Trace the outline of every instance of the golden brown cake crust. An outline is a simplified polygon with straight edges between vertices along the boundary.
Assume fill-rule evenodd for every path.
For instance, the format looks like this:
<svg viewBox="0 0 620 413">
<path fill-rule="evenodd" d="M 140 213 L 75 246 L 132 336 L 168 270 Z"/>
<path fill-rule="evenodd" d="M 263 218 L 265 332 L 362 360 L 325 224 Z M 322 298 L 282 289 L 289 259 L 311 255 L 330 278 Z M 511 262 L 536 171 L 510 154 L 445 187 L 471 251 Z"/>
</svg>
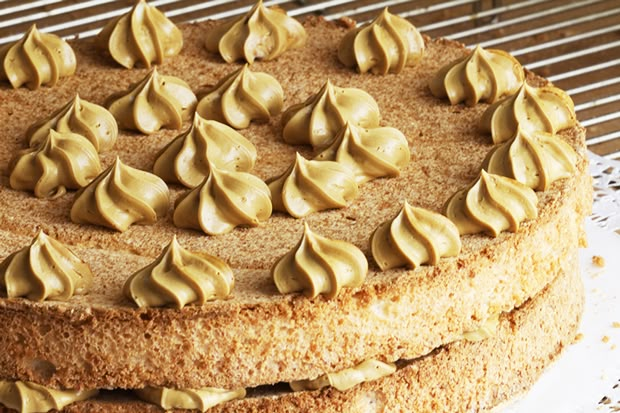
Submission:
<svg viewBox="0 0 620 413">
<path fill-rule="evenodd" d="M 485 412 L 523 392 L 530 387 L 543 371 L 573 340 L 578 328 L 584 301 L 584 294 L 576 254 L 570 261 L 569 272 L 562 273 L 540 293 L 521 307 L 501 316 L 496 335 L 486 340 L 475 342 L 460 341 L 437 349 L 427 356 L 415 360 L 398 362 L 398 371 L 390 376 L 363 384 L 344 392 L 333 389 L 296 393 L 292 393 L 283 385 L 277 388 L 250 391 L 246 399 L 234 401 L 209 409 L 207 413 L 250 412 L 295 413 L 302 411 L 307 413 L 358 412 L 387 412 L 406 411 L 422 413 L 447 413 L 471 411 Z M 162 411 L 157 406 L 138 401 L 131 393 L 103 392 L 92 400 L 76 403 L 65 408 L 65 412 L 145 413 Z M 0 406 L 0 412 L 7 411 Z"/>
<path fill-rule="evenodd" d="M 73 193 L 54 200 L 37 199 L 30 194 L 9 189 L 6 167 L 12 154 L 21 147 L 25 129 L 35 120 L 52 112 L 79 92 L 82 98 L 100 105 L 112 93 L 145 76 L 146 70 L 121 70 L 94 48 L 91 39 L 72 43 L 78 57 L 78 72 L 52 89 L 26 90 L 0 85 L 0 166 L 3 170 L 0 191 L 0 258 L 27 244 L 39 229 L 72 246 L 74 251 L 90 264 L 97 278 L 93 291 L 65 302 L 32 303 L 21 299 L 0 298 L 0 322 L 8 332 L 0 340 L 0 377 L 30 380 L 58 387 L 136 388 L 146 384 L 194 388 L 208 386 L 229 388 L 308 378 L 322 373 L 345 368 L 373 356 L 387 361 L 418 357 L 456 339 L 464 330 L 472 330 L 493 313 L 511 310 L 539 292 L 557 274 L 565 270 L 582 235 L 581 220 L 589 211 L 591 188 L 584 146 L 584 130 L 579 126 L 561 133 L 580 152 L 577 175 L 554 184 L 551 190 L 539 194 L 539 218 L 523 225 L 517 234 L 504 233 L 494 239 L 485 235 L 463 236 L 463 251 L 457 258 L 443 259 L 438 266 L 380 272 L 371 260 L 371 271 L 363 287 L 343 291 L 335 300 L 278 294 L 269 275 L 269 267 L 299 240 L 304 222 L 278 213 L 261 227 L 239 229 L 216 238 L 171 226 L 172 205 L 167 216 L 153 226 L 133 226 L 124 233 L 74 224 L 68 219 Z M 318 90 L 328 77 L 335 85 L 362 88 L 378 100 L 384 124 L 399 128 L 409 140 L 413 160 L 398 178 L 379 179 L 362 186 L 360 197 L 345 209 L 316 213 L 305 218 L 315 233 L 351 242 L 368 254 L 368 240 L 376 225 L 394 216 L 404 201 L 439 212 L 448 196 L 468 183 L 477 175 L 481 161 L 492 145 L 491 139 L 478 131 L 478 120 L 487 105 L 455 106 L 431 96 L 426 83 L 442 64 L 464 53 L 462 45 L 444 40 L 428 40 L 424 60 L 399 74 L 380 77 L 356 74 L 337 63 L 336 47 L 346 28 L 318 19 L 311 19 L 304 23 L 310 38 L 305 48 L 290 51 L 274 62 L 255 62 L 251 70 L 268 72 L 280 81 L 285 92 L 285 107 L 301 101 Z M 183 309 L 137 309 L 120 294 L 124 279 L 156 257 L 174 234 L 185 248 L 215 255 L 227 261 L 235 270 L 236 286 L 231 299 Z M 185 46 L 180 56 L 166 60 L 157 70 L 162 74 L 179 76 L 197 90 L 216 83 L 219 78 L 237 68 L 206 52 L 202 43 L 213 22 L 183 25 Z M 308 158 L 311 150 L 282 143 L 279 117 L 240 132 L 259 148 L 255 174 L 264 179 L 281 173 L 298 150 Z M 122 132 L 113 151 L 102 154 L 102 165 L 109 165 L 117 154 L 129 165 L 150 171 L 156 152 L 181 131 L 167 130 L 148 136 Z M 185 190 L 172 186 L 172 200 Z M 530 74 L 529 81 L 540 84 L 545 81 Z"/>
</svg>

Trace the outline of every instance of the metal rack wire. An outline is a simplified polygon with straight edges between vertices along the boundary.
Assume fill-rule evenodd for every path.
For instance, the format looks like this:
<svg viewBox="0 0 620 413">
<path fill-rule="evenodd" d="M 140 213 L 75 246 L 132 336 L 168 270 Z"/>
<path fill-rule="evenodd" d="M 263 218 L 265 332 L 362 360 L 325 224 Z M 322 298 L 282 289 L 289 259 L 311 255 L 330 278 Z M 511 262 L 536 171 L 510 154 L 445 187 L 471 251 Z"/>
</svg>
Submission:
<svg viewBox="0 0 620 413">
<path fill-rule="evenodd" d="M 620 3 L 616 0 L 454 0 L 448 1 L 426 0 L 402 0 L 380 1 L 354 0 L 265 0 L 267 6 L 279 6 L 293 16 L 301 17 L 317 13 L 328 19 L 351 18 L 359 22 L 371 19 L 384 7 L 411 20 L 421 32 L 433 37 L 441 36 L 461 41 L 468 45 L 480 44 L 486 47 L 502 48 L 517 57 L 527 68 L 547 77 L 570 94 L 575 102 L 578 118 L 588 130 L 587 141 L 589 149 L 610 159 L 620 159 Z M 126 12 L 136 0 L 37 0 L 33 1 L 1 0 L 0 5 L 0 44 L 16 40 L 34 23 L 43 31 L 56 33 L 64 37 L 93 36 L 111 18 Z M 150 2 L 176 22 L 226 18 L 244 13 L 254 4 L 254 0 L 237 1 L 155 0 Z"/>
</svg>

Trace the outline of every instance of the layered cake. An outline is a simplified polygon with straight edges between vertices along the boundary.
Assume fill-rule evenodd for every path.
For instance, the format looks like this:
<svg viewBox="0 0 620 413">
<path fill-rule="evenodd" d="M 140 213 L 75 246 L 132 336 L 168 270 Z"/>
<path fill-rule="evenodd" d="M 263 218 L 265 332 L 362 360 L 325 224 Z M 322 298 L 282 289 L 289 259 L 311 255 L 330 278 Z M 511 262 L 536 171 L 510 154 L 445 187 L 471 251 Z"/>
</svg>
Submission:
<svg viewBox="0 0 620 413">
<path fill-rule="evenodd" d="M 9 411 L 150 411 L 194 409 L 212 412 L 267 411 L 280 412 L 487 411 L 525 390 L 573 338 L 579 323 L 583 299 L 576 252 L 585 241 L 582 222 L 592 206 L 583 128 L 577 123 L 569 96 L 523 68 L 508 53 L 478 48 L 472 51 L 453 41 L 423 37 L 410 24 L 384 10 L 369 26 L 312 18 L 298 22 L 259 3 L 245 17 L 225 23 L 214 21 L 174 26 L 161 12 L 139 1 L 130 14 L 110 23 L 96 38 L 65 42 L 32 29 L 21 42 L 0 49 L 3 66 L 0 87 L 0 162 L 3 171 L 0 189 L 0 322 L 4 327 L 0 345 L 0 403 Z"/>
</svg>

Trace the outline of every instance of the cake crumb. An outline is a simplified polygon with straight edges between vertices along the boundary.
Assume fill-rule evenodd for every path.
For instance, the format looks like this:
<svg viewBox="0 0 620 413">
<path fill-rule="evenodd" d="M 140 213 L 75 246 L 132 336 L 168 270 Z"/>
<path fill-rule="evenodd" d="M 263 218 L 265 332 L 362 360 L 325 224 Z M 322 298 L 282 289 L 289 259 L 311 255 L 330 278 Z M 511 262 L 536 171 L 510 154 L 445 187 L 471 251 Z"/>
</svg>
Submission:
<svg viewBox="0 0 620 413">
<path fill-rule="evenodd" d="M 579 333 L 574 337 L 573 342 L 574 343 L 580 342 L 584 337 L 585 336 L 581 333 Z"/>
<path fill-rule="evenodd" d="M 600 268 L 606 267 L 605 266 L 605 260 L 602 256 L 594 255 L 592 258 L 592 263 L 596 266 Z"/>
<path fill-rule="evenodd" d="M 606 335 L 601 338 L 603 339 L 601 339 L 603 343 L 608 343 L 610 340 L 609 336 Z"/>
<path fill-rule="evenodd" d="M 614 322 L 613 321 L 612 326 L 614 328 L 620 328 L 620 322 L 616 322 L 618 321 Z"/>
<path fill-rule="evenodd" d="M 609 404 L 611 403 L 611 399 L 609 397 L 605 396 L 599 401 L 599 404 Z"/>
</svg>

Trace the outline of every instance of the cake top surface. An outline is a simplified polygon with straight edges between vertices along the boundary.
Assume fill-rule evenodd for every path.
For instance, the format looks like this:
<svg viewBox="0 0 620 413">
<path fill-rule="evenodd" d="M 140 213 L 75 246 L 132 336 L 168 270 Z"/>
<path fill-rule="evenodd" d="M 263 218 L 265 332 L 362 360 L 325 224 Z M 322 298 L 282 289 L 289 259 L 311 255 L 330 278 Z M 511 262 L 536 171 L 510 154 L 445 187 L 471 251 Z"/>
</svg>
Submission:
<svg viewBox="0 0 620 413">
<path fill-rule="evenodd" d="M 183 248 L 216 256 L 228 263 L 235 273 L 236 284 L 230 301 L 205 304 L 204 308 L 291 299 L 278 295 L 269 271 L 276 261 L 298 243 L 306 223 L 321 236 L 351 243 L 363 251 L 369 260 L 371 270 L 365 284 L 371 288 L 387 280 L 397 280 L 403 269 L 381 272 L 370 256 L 369 239 L 376 227 L 397 215 L 405 200 L 413 205 L 441 213 L 448 196 L 474 180 L 479 173 L 481 162 L 493 145 L 491 137 L 481 132 L 477 123 L 488 104 L 472 106 L 453 105 L 432 95 L 427 84 L 440 67 L 468 53 L 465 47 L 450 41 L 425 39 L 426 49 L 423 58 L 414 65 L 405 67 L 399 74 L 376 75 L 357 73 L 338 62 L 338 43 L 350 27 L 311 18 L 304 23 L 308 36 L 305 47 L 290 50 L 273 61 L 254 61 L 249 70 L 268 73 L 279 81 L 284 91 L 284 108 L 303 102 L 328 82 L 339 87 L 354 87 L 365 91 L 377 101 L 381 116 L 380 125 L 398 128 L 407 139 L 412 158 L 397 177 L 377 179 L 359 186 L 359 196 L 345 208 L 317 212 L 298 220 L 278 211 L 256 228 L 237 228 L 226 234 L 210 236 L 195 230 L 177 228 L 172 223 L 173 202 L 187 190 L 180 185 L 170 185 L 170 205 L 164 217 L 152 225 L 133 225 L 121 233 L 100 227 L 72 223 L 70 213 L 75 194 L 70 192 L 55 199 L 38 199 L 28 192 L 11 190 L 8 185 L 8 165 L 15 152 L 24 146 L 24 135 L 32 120 L 51 114 L 79 94 L 82 99 L 102 106 L 113 93 L 125 90 L 148 74 L 149 68 L 119 68 L 110 57 L 103 57 L 90 39 L 71 43 L 78 60 L 76 75 L 62 80 L 53 88 L 43 87 L 36 90 L 13 89 L 6 83 L 0 83 L 0 166 L 3 170 L 0 203 L 0 224 L 5 241 L 0 252 L 3 257 L 27 244 L 39 229 L 71 247 L 78 256 L 85 254 L 95 276 L 100 278 L 88 295 L 74 297 L 65 305 L 118 306 L 134 309 L 131 302 L 122 296 L 122 283 L 133 273 L 154 260 L 175 235 Z M 217 84 L 220 79 L 240 68 L 241 63 L 228 64 L 204 47 L 205 33 L 212 29 L 214 22 L 182 25 L 184 48 L 178 56 L 167 59 L 156 68 L 160 74 L 182 78 L 197 95 Z M 299 153 L 309 160 L 318 153 L 310 147 L 285 143 L 282 138 L 282 117 L 280 113 L 266 122 L 252 122 L 248 128 L 240 131 L 257 149 L 257 159 L 252 173 L 264 180 L 282 174 Z M 100 153 L 102 167 L 107 168 L 118 158 L 131 167 L 151 171 L 158 152 L 175 137 L 190 127 L 192 121 L 186 120 L 181 129 L 165 129 L 146 135 L 121 129 L 114 149 Z M 496 238 L 480 235 L 464 236 L 460 260 L 472 259 L 481 249 L 505 241 L 509 234 L 501 234 Z M 549 192 L 538 193 L 541 219 L 549 215 L 561 196 L 556 184 Z M 457 264 L 457 257 L 440 262 L 438 267 L 423 266 L 407 274 L 419 283 L 429 274 Z M 580 146 L 578 127 L 563 132 L 573 146 Z M 541 84 L 542 80 L 529 75 L 532 84 Z"/>
</svg>

